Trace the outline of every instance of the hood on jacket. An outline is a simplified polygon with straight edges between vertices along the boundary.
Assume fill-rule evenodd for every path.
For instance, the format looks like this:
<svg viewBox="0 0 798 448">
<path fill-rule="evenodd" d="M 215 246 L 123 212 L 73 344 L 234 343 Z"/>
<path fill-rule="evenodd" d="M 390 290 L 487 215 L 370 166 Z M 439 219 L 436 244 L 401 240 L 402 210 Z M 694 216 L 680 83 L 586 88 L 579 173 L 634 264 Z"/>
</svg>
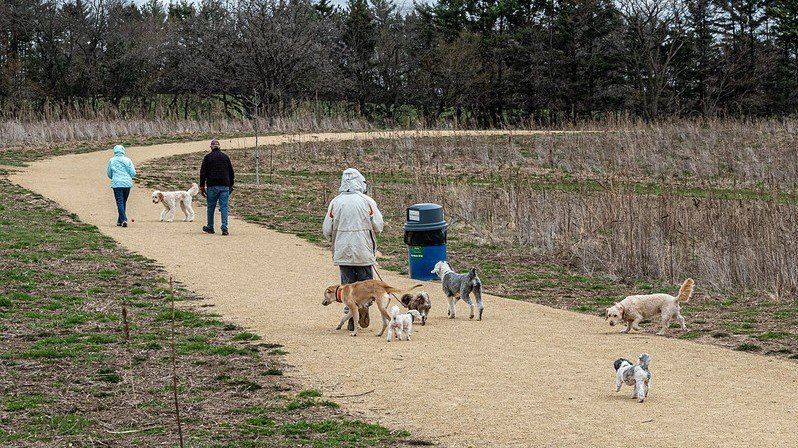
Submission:
<svg viewBox="0 0 798 448">
<path fill-rule="evenodd" d="M 115 156 L 125 156 L 126 152 L 124 146 L 120 145 L 116 145 L 113 149 L 113 152 Z"/>
<path fill-rule="evenodd" d="M 356 169 L 352 168 L 348 168 L 343 172 L 341 180 L 341 185 L 338 192 L 353 192 L 366 193 L 366 184 L 364 176 Z"/>
</svg>

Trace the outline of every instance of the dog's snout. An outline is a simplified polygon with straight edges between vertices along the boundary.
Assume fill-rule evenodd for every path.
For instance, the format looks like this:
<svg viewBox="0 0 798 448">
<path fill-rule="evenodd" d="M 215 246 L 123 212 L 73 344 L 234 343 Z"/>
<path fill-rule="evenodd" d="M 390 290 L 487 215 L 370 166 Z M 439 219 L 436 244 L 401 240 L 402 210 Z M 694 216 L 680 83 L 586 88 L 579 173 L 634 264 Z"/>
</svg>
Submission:
<svg viewBox="0 0 798 448">
<path fill-rule="evenodd" d="M 610 326 L 614 326 L 615 324 L 615 322 L 613 321 L 611 321 L 609 322 Z"/>
</svg>

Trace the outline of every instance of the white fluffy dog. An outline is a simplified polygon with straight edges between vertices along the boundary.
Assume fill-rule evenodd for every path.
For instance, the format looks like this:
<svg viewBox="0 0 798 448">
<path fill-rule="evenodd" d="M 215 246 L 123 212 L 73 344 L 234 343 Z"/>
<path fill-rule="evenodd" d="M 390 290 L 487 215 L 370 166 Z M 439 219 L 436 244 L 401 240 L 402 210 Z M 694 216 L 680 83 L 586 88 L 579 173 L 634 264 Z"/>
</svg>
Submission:
<svg viewBox="0 0 798 448">
<path fill-rule="evenodd" d="M 651 358 L 650 355 L 644 353 L 639 356 L 637 364 L 633 365 L 629 360 L 622 358 L 617 359 L 614 363 L 614 367 L 616 371 L 616 392 L 619 392 L 624 383 L 634 387 L 632 398 L 635 398 L 642 403 L 648 395 L 651 376 L 649 366 Z"/>
<path fill-rule="evenodd" d="M 153 204 L 161 203 L 164 209 L 161 213 L 160 217 L 160 221 L 173 222 L 176 210 L 179 205 L 185 216 L 184 221 L 193 221 L 195 216 L 192 206 L 192 198 L 198 194 L 199 188 L 196 183 L 192 183 L 191 189 L 185 191 L 178 191 L 164 192 L 156 190 L 151 194 Z"/>
<path fill-rule="evenodd" d="M 694 280 L 689 278 L 683 282 L 677 296 L 666 294 L 657 294 L 628 296 L 622 301 L 606 309 L 605 318 L 611 326 L 623 322 L 628 325 L 621 333 L 628 333 L 631 329 L 640 330 L 639 325 L 644 319 L 650 318 L 659 314 L 661 321 L 661 330 L 656 334 L 663 335 L 674 317 L 680 325 L 682 330 L 686 330 L 685 320 L 680 312 L 680 303 L 688 302 L 693 292 Z"/>
<path fill-rule="evenodd" d="M 391 342 L 395 336 L 400 342 L 403 338 L 409 342 L 412 334 L 413 318 L 421 319 L 421 314 L 416 310 L 411 310 L 406 313 L 400 313 L 400 309 L 398 305 L 394 305 L 390 312 L 391 320 L 388 326 L 387 342 Z"/>
</svg>

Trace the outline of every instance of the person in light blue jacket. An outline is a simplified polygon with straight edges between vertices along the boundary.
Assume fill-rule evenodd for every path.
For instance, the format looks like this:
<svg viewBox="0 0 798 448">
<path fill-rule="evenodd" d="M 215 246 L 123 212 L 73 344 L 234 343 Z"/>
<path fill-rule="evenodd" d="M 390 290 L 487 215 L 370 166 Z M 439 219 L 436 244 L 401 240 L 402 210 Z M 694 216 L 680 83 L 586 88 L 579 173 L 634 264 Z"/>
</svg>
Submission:
<svg viewBox="0 0 798 448">
<path fill-rule="evenodd" d="M 107 168 L 107 175 L 111 182 L 111 188 L 113 189 L 118 211 L 118 215 L 117 226 L 127 227 L 126 204 L 130 191 L 133 185 L 132 179 L 136 174 L 135 168 L 133 163 L 125 154 L 125 148 L 121 145 L 117 145 L 113 148 L 114 156 L 108 161 Z"/>
</svg>

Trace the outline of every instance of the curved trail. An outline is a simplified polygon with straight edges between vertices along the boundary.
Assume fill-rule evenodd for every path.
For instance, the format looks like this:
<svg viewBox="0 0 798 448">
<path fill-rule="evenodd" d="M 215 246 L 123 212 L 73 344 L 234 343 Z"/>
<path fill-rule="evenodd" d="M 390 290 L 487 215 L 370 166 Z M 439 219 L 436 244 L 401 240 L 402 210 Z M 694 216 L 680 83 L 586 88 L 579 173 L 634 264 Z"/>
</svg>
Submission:
<svg viewBox="0 0 798 448">
<path fill-rule="evenodd" d="M 230 237 L 203 235 L 199 223 L 159 223 L 160 206 L 149 203 L 149 192 L 137 186 L 130 196 L 130 214 L 137 222 L 127 229 L 115 227 L 115 209 L 104 170 L 110 151 L 58 157 L 38 162 L 10 177 L 16 183 L 51 198 L 127 248 L 159 262 L 180 281 L 215 305 L 214 311 L 286 347 L 293 374 L 328 395 L 368 394 L 336 400 L 365 418 L 452 446 L 634 446 L 693 447 L 716 446 L 798 446 L 798 364 L 689 342 L 646 335 L 619 335 L 599 318 L 496 297 L 486 297 L 485 321 L 468 321 L 464 306 L 460 303 L 458 320 L 449 320 L 438 282 L 426 285 L 433 298 L 432 317 L 426 327 L 417 326 L 412 343 L 389 343 L 372 335 L 378 320 L 372 312 L 372 327 L 353 339 L 344 331 L 332 331 L 340 315 L 339 306 L 321 307 L 322 291 L 339 277 L 327 251 L 300 239 L 232 218 Z M 612 361 L 619 356 L 631 357 L 645 351 L 652 354 L 653 381 L 649 401 L 641 405 L 629 398 L 630 388 L 614 394 Z M 207 141 L 128 148 L 128 155 L 139 165 L 148 160 L 176 154 L 206 151 Z M 262 137 L 263 145 L 295 141 L 362 139 L 405 134 L 395 133 L 343 133 Z M 224 149 L 253 146 L 254 138 L 221 141 Z M 385 271 L 384 280 L 401 287 L 411 285 L 409 280 Z M 444 135 L 450 132 L 409 132 L 414 135 Z M 197 208 L 198 221 L 203 221 L 205 209 Z"/>
</svg>

